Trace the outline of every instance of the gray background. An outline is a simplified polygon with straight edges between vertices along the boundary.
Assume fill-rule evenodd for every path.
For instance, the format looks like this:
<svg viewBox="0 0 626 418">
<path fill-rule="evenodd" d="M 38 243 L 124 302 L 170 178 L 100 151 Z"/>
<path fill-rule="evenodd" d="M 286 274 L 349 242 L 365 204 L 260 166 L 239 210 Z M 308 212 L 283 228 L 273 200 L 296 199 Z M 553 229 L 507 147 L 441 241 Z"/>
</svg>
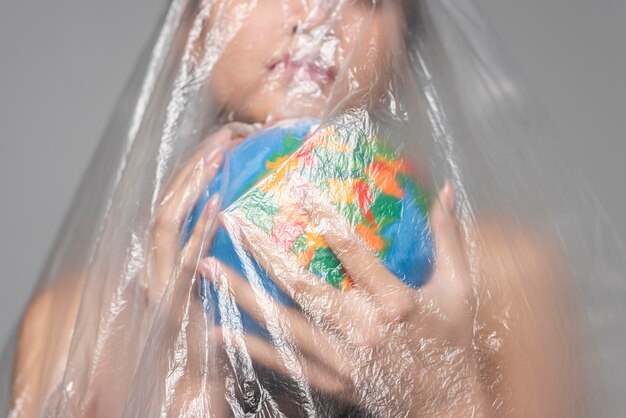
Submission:
<svg viewBox="0 0 626 418">
<path fill-rule="evenodd" d="M 165 0 L 111 0 L 96 2 L 61 0 L 54 2 L 21 0 L 0 3 L 0 343 L 6 340 L 27 300 L 82 174 L 136 60 L 158 21 L 164 5 Z M 588 179 L 621 236 L 626 238 L 626 162 L 626 0 L 477 0 L 507 51 L 530 82 L 564 141 L 563 151 L 567 160 L 574 162 Z M 624 404 L 626 381 L 626 325 L 615 319 L 599 331 L 606 344 L 603 354 L 612 383 L 612 397 Z M 619 295 L 601 302 L 618 305 L 626 302 Z"/>
</svg>

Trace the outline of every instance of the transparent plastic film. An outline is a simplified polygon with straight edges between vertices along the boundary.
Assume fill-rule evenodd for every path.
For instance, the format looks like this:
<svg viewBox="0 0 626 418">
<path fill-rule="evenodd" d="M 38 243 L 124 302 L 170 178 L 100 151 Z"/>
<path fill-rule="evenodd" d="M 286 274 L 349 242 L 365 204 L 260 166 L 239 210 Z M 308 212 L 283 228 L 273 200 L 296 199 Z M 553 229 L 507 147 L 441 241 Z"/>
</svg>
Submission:
<svg viewBox="0 0 626 418">
<path fill-rule="evenodd" d="M 476 8 L 469 1 L 367 0 L 173 0 L 135 72 L 87 172 L 36 290 L 4 355 L 1 406 L 9 417 L 244 417 L 584 416 L 604 410 L 602 374 L 583 300 L 590 279 L 615 280 L 621 258 L 601 248 L 618 248 L 607 221 L 584 222 L 598 212 L 590 194 L 562 161 L 539 108 L 508 66 Z"/>
</svg>

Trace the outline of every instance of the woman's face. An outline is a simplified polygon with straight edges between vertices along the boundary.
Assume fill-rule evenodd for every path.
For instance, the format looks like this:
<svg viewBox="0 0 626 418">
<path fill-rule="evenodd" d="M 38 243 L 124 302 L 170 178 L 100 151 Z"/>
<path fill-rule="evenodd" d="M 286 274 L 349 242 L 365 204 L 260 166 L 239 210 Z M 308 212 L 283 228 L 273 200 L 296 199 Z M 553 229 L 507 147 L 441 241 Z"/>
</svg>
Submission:
<svg viewBox="0 0 626 418">
<path fill-rule="evenodd" d="M 399 0 L 388 0 L 374 6 L 371 0 L 223 0 L 214 3 L 209 24 L 210 30 L 202 49 L 204 55 L 219 50 L 210 81 L 212 93 L 220 104 L 237 119 L 250 122 L 268 122 L 284 118 L 308 116 L 319 118 L 333 91 L 333 100 L 341 100 L 350 92 L 363 88 L 370 92 L 383 88 L 390 75 L 391 56 L 404 48 L 403 36 L 404 28 Z"/>
</svg>

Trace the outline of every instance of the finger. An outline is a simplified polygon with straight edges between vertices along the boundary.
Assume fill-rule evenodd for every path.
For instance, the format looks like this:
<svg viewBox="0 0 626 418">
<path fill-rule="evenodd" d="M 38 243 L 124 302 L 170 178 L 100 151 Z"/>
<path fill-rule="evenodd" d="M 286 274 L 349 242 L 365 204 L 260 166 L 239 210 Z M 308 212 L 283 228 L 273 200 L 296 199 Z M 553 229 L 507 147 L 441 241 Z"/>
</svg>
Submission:
<svg viewBox="0 0 626 418">
<path fill-rule="evenodd" d="M 204 162 L 205 165 L 210 165 L 212 161 L 224 153 L 232 138 L 230 129 L 221 129 L 210 136 L 199 144 L 199 147 L 185 165 L 167 187 L 163 195 L 166 197 L 176 192 L 187 179 L 196 166 Z"/>
<path fill-rule="evenodd" d="M 209 164 L 205 161 L 195 165 L 194 170 L 189 173 L 185 183 L 179 186 L 180 190 L 176 191 L 174 195 L 170 195 L 167 200 L 162 203 L 151 229 L 151 244 L 153 253 L 145 280 L 150 300 L 158 301 L 166 287 L 177 263 L 182 268 L 183 273 L 187 273 L 184 262 L 189 261 L 198 249 L 193 247 L 186 251 L 181 251 L 181 238 L 184 221 L 199 198 L 200 194 L 205 191 L 207 186 L 218 170 L 223 158 L 221 154 L 216 154 Z M 216 209 L 211 205 L 202 209 L 205 214 Z M 203 229 L 204 224 L 195 231 Z M 181 260 L 176 261 L 181 256 Z"/>
<path fill-rule="evenodd" d="M 299 202 L 304 210 L 308 213 L 317 232 L 321 234 L 327 243 L 354 281 L 355 288 L 361 288 L 371 294 L 384 313 L 388 321 L 396 321 L 406 319 L 414 310 L 414 301 L 409 287 L 387 269 L 376 254 L 372 251 L 354 231 L 346 219 L 321 194 L 314 186 L 305 181 L 299 181 L 294 189 Z"/>
<path fill-rule="evenodd" d="M 181 417 L 198 416 L 198 405 L 202 405 L 206 408 L 204 412 L 211 416 L 225 417 L 233 415 L 226 401 L 225 377 L 221 367 L 214 367 L 224 360 L 223 346 L 218 345 L 218 339 L 222 336 L 216 334 L 212 323 L 208 323 L 201 304 L 194 298 L 196 294 L 192 291 L 185 305 L 185 312 L 188 316 L 186 321 L 177 321 L 175 328 L 173 328 L 178 335 L 178 340 L 184 345 L 185 355 L 185 361 L 180 364 L 180 372 L 170 378 L 172 392 L 168 406 L 168 416 Z"/>
<path fill-rule="evenodd" d="M 255 289 L 237 273 L 217 260 L 211 257 L 203 260 L 199 266 L 199 271 L 203 276 L 212 281 L 220 288 L 226 288 L 237 305 L 268 330 L 273 337 L 278 339 L 287 337 L 297 347 L 311 358 L 325 365 L 339 376 L 348 379 L 354 369 L 349 354 L 343 350 L 341 344 L 334 344 L 330 337 L 321 332 L 319 328 L 309 322 L 301 312 L 281 304 L 265 292 L 263 288 Z"/>
<path fill-rule="evenodd" d="M 430 211 L 430 225 L 435 245 L 436 269 L 454 273 L 452 276 L 446 276 L 450 280 L 454 279 L 459 275 L 455 271 L 455 267 L 459 267 L 465 264 L 462 251 L 460 245 L 460 236 L 454 212 L 456 198 L 453 188 L 450 182 L 446 182 L 445 186 L 439 191 L 438 198 L 433 204 Z"/>
<path fill-rule="evenodd" d="M 435 245 L 435 257 L 436 261 L 435 270 L 432 278 L 424 287 L 424 294 L 432 300 L 441 313 L 447 313 L 446 316 L 455 317 L 470 298 L 471 291 L 470 272 L 465 255 L 462 238 L 454 212 L 456 201 L 454 190 L 451 182 L 446 182 L 438 196 L 438 200 L 434 202 L 430 212 L 430 224 Z"/>
<path fill-rule="evenodd" d="M 272 278 L 275 284 L 296 302 L 319 327 L 336 332 L 357 344 L 375 345 L 379 343 L 382 335 L 378 326 L 381 322 L 381 312 L 359 291 L 341 292 L 299 264 L 294 256 L 285 252 L 257 227 L 249 223 L 241 212 L 236 210 L 221 215 L 224 227 L 229 233 L 234 242 L 241 244 L 246 252 L 251 255 Z"/>
<path fill-rule="evenodd" d="M 192 169 L 183 183 L 179 185 L 177 189 L 162 202 L 162 207 L 160 213 L 168 218 L 166 222 L 178 228 L 186 217 L 190 213 L 193 206 L 198 200 L 219 169 L 223 161 L 224 155 L 220 153 L 213 155 L 210 159 L 204 159 L 198 162 Z"/>
<path fill-rule="evenodd" d="M 167 264 L 171 263 L 175 257 L 179 254 L 181 244 L 180 239 L 182 232 L 184 220 L 189 214 L 199 198 L 200 194 L 204 192 L 217 171 L 221 162 L 221 155 L 209 166 L 201 165 L 196 167 L 196 171 L 190 174 L 186 184 L 181 185 L 180 189 L 174 196 L 170 196 L 169 202 L 164 203 L 156 217 L 152 229 L 152 239 L 161 259 L 167 260 Z"/>
<path fill-rule="evenodd" d="M 221 201 L 219 195 L 214 195 L 209 200 L 203 209 L 201 214 L 194 228 L 193 232 L 186 245 L 181 256 L 181 262 L 188 267 L 196 267 L 201 256 L 206 252 L 212 241 L 217 229 L 217 215 L 219 211 Z"/>
<path fill-rule="evenodd" d="M 326 369 L 293 351 L 288 345 L 280 345 L 275 347 L 266 341 L 256 336 L 228 328 L 220 328 L 223 335 L 222 342 L 227 350 L 233 349 L 241 354 L 249 357 L 257 363 L 297 382 L 307 382 L 316 388 L 328 394 L 348 400 L 347 390 L 349 383 L 339 378 Z"/>
<path fill-rule="evenodd" d="M 230 130 L 233 138 L 239 138 L 243 139 L 252 135 L 259 131 L 261 129 L 262 125 L 258 123 L 252 124 L 240 122 L 229 122 L 222 127 Z"/>
<path fill-rule="evenodd" d="M 156 286 L 156 292 L 150 292 L 157 295 L 165 288 L 164 284 L 168 281 L 180 255 L 185 253 L 181 253 L 181 239 L 184 220 L 197 200 L 201 192 L 205 190 L 208 183 L 217 170 L 217 166 L 199 168 L 200 176 L 193 172 L 189 181 L 176 197 L 161 208 L 153 223 L 151 233 L 151 243 L 153 254 L 154 269 L 151 273 L 152 286 Z M 211 206 L 207 210 L 212 210 Z"/>
</svg>

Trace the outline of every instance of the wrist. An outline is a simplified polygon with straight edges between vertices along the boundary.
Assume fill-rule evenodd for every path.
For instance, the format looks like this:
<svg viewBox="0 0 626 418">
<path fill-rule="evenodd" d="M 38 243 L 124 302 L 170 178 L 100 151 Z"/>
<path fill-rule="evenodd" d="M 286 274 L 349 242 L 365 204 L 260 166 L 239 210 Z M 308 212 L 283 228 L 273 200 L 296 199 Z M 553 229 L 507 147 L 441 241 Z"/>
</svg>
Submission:
<svg viewBox="0 0 626 418">
<path fill-rule="evenodd" d="M 416 405 L 421 411 L 410 416 L 443 417 L 487 417 L 491 416 L 487 393 L 480 377 L 479 361 L 471 348 L 466 353 L 457 355 L 454 360 L 441 367 L 447 367 L 445 371 L 439 370 L 437 374 L 439 382 L 431 387 L 438 392 L 435 396 L 430 408 L 424 409 L 424 405 Z"/>
<path fill-rule="evenodd" d="M 454 417 L 491 417 L 489 405 L 487 401 L 487 394 L 479 373 L 478 360 L 472 350 L 472 354 L 468 360 L 468 365 L 465 371 L 465 375 L 460 380 L 464 388 L 457 399 L 452 401 L 455 403 L 447 405 L 447 416 Z M 436 416 L 443 416 L 441 413 L 437 413 Z"/>
</svg>

